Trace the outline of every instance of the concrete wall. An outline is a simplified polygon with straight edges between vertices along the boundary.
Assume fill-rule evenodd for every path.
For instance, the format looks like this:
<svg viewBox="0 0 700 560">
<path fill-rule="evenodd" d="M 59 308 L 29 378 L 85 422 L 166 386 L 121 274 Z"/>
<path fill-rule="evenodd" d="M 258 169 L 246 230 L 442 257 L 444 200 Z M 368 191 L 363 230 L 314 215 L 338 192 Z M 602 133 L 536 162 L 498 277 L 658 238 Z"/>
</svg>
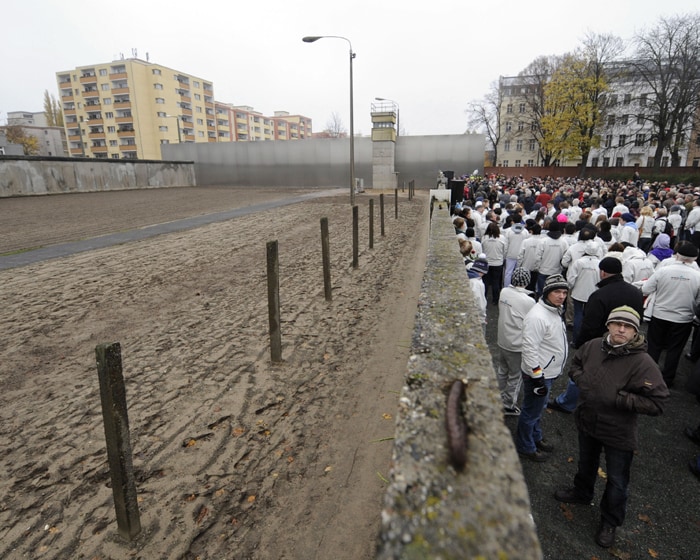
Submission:
<svg viewBox="0 0 700 560">
<path fill-rule="evenodd" d="M 0 197 L 52 194 L 181 186 L 196 186 L 193 162 L 141 161 L 107 160 L 64 158 L 17 158 L 5 157 L 0 159 Z"/>
<path fill-rule="evenodd" d="M 309 139 L 297 141 L 165 144 L 161 146 L 163 158 L 172 161 L 181 160 L 194 161 L 197 184 L 201 186 L 218 185 L 270 187 L 280 186 L 339 187 L 349 186 L 349 139 Z M 453 170 L 459 175 L 483 169 L 484 135 L 445 135 L 441 136 L 402 136 L 397 139 L 395 169 L 399 174 L 399 182 L 415 181 L 418 188 L 433 187 L 439 170 Z M 355 177 L 364 179 L 365 188 L 373 188 L 373 152 L 371 138 L 358 136 L 355 140 Z"/>
<path fill-rule="evenodd" d="M 446 204 L 440 209 L 435 206 L 432 216 L 428 254 L 405 384 L 401 394 L 394 441 L 393 464 L 382 517 L 382 527 L 377 550 L 378 560 L 430 558 L 509 558 L 523 560 L 542 559 L 542 553 L 531 514 L 529 497 L 511 435 L 504 422 L 501 401 L 488 347 L 485 341 Z M 446 397 L 449 386 L 456 379 L 468 379 L 464 412 L 468 429 L 466 466 L 461 473 L 450 465 L 445 424 Z"/>
</svg>

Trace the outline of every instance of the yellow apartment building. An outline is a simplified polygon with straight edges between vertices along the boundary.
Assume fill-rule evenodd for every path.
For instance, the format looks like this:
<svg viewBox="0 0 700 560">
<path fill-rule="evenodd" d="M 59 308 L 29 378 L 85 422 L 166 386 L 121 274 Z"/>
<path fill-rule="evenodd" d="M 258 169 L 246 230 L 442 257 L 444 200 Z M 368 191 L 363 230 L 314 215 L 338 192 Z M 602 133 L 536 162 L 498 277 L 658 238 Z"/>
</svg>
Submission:
<svg viewBox="0 0 700 560">
<path fill-rule="evenodd" d="M 249 141 L 296 140 L 312 137 L 312 119 L 300 115 L 292 115 L 285 111 L 276 111 L 272 117 L 266 116 L 249 106 L 235 105 L 216 101 L 215 106 L 218 142 Z"/>
<path fill-rule="evenodd" d="M 70 156 L 121 159 L 161 159 L 161 144 L 179 142 L 217 142 L 217 132 L 213 82 L 140 59 L 132 58 L 101 64 L 81 67 L 56 73 Z"/>
</svg>

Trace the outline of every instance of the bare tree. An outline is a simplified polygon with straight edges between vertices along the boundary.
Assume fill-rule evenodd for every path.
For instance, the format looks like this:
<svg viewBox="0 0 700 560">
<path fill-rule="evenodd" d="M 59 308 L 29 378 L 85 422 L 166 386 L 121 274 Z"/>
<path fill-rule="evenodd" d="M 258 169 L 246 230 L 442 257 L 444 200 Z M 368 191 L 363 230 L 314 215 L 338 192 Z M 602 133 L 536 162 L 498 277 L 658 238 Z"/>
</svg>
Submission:
<svg viewBox="0 0 700 560">
<path fill-rule="evenodd" d="M 337 112 L 333 112 L 330 117 L 326 124 L 326 131 L 331 138 L 339 138 L 347 136 L 347 132 L 340 116 Z"/>
<path fill-rule="evenodd" d="M 491 146 L 493 155 L 493 166 L 498 160 L 498 147 L 501 135 L 501 111 L 503 100 L 503 92 L 498 83 L 493 82 L 490 87 L 489 91 L 482 100 L 470 102 L 466 110 L 468 125 L 477 131 L 484 133 Z"/>
<path fill-rule="evenodd" d="M 691 130 L 695 110 L 700 102 L 700 14 L 661 18 L 653 29 L 639 33 L 634 37 L 635 53 L 632 62 L 632 76 L 645 100 L 647 110 L 643 118 L 654 126 L 653 140 L 657 142 L 654 157 L 654 168 L 661 167 L 664 150 L 668 150 L 671 155 L 671 166 L 680 165 L 680 151 L 687 143 Z"/>
</svg>

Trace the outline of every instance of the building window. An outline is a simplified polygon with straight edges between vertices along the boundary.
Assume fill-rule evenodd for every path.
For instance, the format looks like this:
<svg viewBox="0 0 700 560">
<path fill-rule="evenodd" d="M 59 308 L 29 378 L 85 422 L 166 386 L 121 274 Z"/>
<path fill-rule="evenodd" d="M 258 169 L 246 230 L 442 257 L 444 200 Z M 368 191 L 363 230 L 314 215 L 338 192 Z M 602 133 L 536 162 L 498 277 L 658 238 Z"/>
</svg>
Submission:
<svg viewBox="0 0 700 560">
<path fill-rule="evenodd" d="M 518 126 L 517 128 L 518 132 L 522 132 L 524 129 L 524 123 L 521 121 L 518 122 Z"/>
<path fill-rule="evenodd" d="M 196 119 L 197 125 L 201 125 L 200 126 L 204 124 L 203 119 L 199 118 Z"/>
<path fill-rule="evenodd" d="M 157 83 L 154 84 L 154 89 L 158 90 L 162 90 L 163 88 L 163 84 Z"/>
<path fill-rule="evenodd" d="M 198 131 L 198 137 L 204 137 L 204 132 L 202 131 Z"/>
<path fill-rule="evenodd" d="M 525 103 L 520 103 L 519 106 L 519 112 L 520 114 L 524 114 L 526 112 L 526 108 Z"/>
<path fill-rule="evenodd" d="M 506 124 L 505 128 L 506 132 L 511 132 L 512 130 L 512 124 L 509 120 Z"/>
<path fill-rule="evenodd" d="M 99 71 L 99 75 L 102 76 L 106 76 L 108 72 L 107 71 L 106 69 L 100 69 Z"/>
<path fill-rule="evenodd" d="M 162 126 L 164 125 L 160 126 L 159 127 L 159 131 L 162 132 L 168 132 L 168 126 Z"/>
<path fill-rule="evenodd" d="M 629 94 L 624 94 L 623 103 L 625 105 L 629 105 L 631 101 L 631 94 L 627 93 Z"/>
<path fill-rule="evenodd" d="M 502 165 L 504 167 L 508 167 L 509 165 L 509 160 L 503 160 Z"/>
<path fill-rule="evenodd" d="M 201 95 L 197 93 L 194 94 L 194 99 L 199 101 L 200 99 L 201 101 Z"/>
<path fill-rule="evenodd" d="M 157 75 L 161 75 L 161 70 L 159 69 L 152 69 L 152 74 Z"/>
<path fill-rule="evenodd" d="M 654 165 L 654 158 L 652 157 L 648 157 L 647 160 L 647 167 L 653 167 Z"/>
<path fill-rule="evenodd" d="M 605 142 L 605 148 L 611 148 L 612 146 L 612 135 L 606 135 Z"/>
<path fill-rule="evenodd" d="M 663 156 L 662 159 L 661 163 L 661 167 L 668 167 L 669 165 L 669 157 L 667 156 Z"/>
<path fill-rule="evenodd" d="M 100 86 L 102 91 L 109 91 L 110 87 L 110 85 L 108 84 L 101 84 L 101 86 Z"/>
<path fill-rule="evenodd" d="M 617 105 L 618 101 L 618 97 L 617 94 L 614 94 L 610 95 L 610 104 L 613 105 Z"/>
<path fill-rule="evenodd" d="M 534 151 L 536 148 L 536 142 L 534 139 L 530 139 L 529 142 L 529 151 Z"/>
<path fill-rule="evenodd" d="M 645 120 L 643 114 L 639 114 L 638 116 L 637 114 L 636 123 L 638 125 L 643 125 Z"/>
<path fill-rule="evenodd" d="M 200 88 L 200 82 L 195 80 L 193 82 L 193 86 L 196 88 Z"/>
<path fill-rule="evenodd" d="M 504 143 L 504 151 L 510 151 L 510 140 L 506 140 Z"/>
<path fill-rule="evenodd" d="M 593 157 L 591 161 L 591 167 L 598 167 L 599 163 L 599 159 L 597 157 Z"/>
<path fill-rule="evenodd" d="M 622 134 L 624 135 L 619 135 L 618 143 L 618 147 L 623 147 L 626 143 L 626 135 Z"/>
<path fill-rule="evenodd" d="M 607 121 L 608 126 L 614 126 L 615 124 L 616 118 L 615 120 L 615 115 L 609 115 Z"/>
<path fill-rule="evenodd" d="M 527 163 L 528 168 L 529 167 L 533 167 L 534 165 L 534 160 L 530 159 L 529 159 Z"/>
<path fill-rule="evenodd" d="M 117 131 L 116 130 L 115 126 L 108 126 L 107 128 L 107 132 L 109 133 L 113 133 Z"/>
<path fill-rule="evenodd" d="M 167 113 L 165 112 L 159 112 L 161 111 L 157 112 L 157 117 L 161 117 L 162 118 L 167 116 Z"/>
<path fill-rule="evenodd" d="M 640 95 L 640 101 L 639 99 L 640 105 L 640 106 L 644 107 L 646 106 L 648 94 L 645 93 Z"/>
<path fill-rule="evenodd" d="M 523 141 L 521 140 L 517 140 L 516 143 L 516 151 L 521 152 L 522 152 L 523 148 Z"/>
<path fill-rule="evenodd" d="M 624 115 L 622 115 L 620 119 L 620 124 L 623 125 L 627 125 L 628 123 L 628 115 L 626 114 Z"/>
<path fill-rule="evenodd" d="M 623 165 L 623 158 L 621 157 L 617 157 L 616 160 L 615 166 L 618 167 L 622 167 Z"/>
<path fill-rule="evenodd" d="M 118 146 L 118 144 L 117 140 L 109 140 L 109 146 L 114 147 Z"/>
<path fill-rule="evenodd" d="M 196 112 L 198 113 L 202 113 L 202 107 L 198 106 L 196 106 Z"/>
<path fill-rule="evenodd" d="M 508 104 L 506 109 L 506 113 L 508 114 L 512 114 L 513 112 L 513 106 L 512 104 Z"/>
<path fill-rule="evenodd" d="M 165 104 L 165 102 L 164 98 L 156 98 L 155 100 L 156 104 Z"/>
<path fill-rule="evenodd" d="M 514 166 L 517 167 L 521 167 L 521 160 L 517 159 L 516 158 Z"/>
<path fill-rule="evenodd" d="M 643 146 L 645 143 L 645 134 L 636 134 L 635 141 L 635 146 Z"/>
<path fill-rule="evenodd" d="M 698 168 L 700 165 L 700 158 L 697 157 L 693 159 L 692 166 L 694 168 Z"/>
<path fill-rule="evenodd" d="M 106 117 L 104 118 L 110 118 L 108 119 L 114 118 L 114 114 L 111 112 L 105 112 L 104 116 Z"/>
<path fill-rule="evenodd" d="M 113 103 L 112 102 L 111 98 L 105 98 L 104 97 L 103 102 L 105 105 L 109 105 Z"/>
</svg>

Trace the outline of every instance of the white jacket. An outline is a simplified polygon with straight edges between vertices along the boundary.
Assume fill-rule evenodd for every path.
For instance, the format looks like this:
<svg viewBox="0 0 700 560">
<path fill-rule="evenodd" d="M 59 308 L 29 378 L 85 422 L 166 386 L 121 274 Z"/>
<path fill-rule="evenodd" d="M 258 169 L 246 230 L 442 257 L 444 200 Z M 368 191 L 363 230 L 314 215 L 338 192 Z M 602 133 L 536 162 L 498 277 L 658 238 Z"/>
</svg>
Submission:
<svg viewBox="0 0 700 560">
<path fill-rule="evenodd" d="M 480 322 L 485 325 L 486 322 L 486 311 L 487 303 L 485 295 L 485 285 L 481 278 L 471 278 L 468 280 L 479 314 Z"/>
<path fill-rule="evenodd" d="M 571 289 L 570 295 L 572 299 L 581 302 L 587 302 L 591 294 L 597 289 L 597 285 L 600 280 L 600 273 L 599 268 L 600 258 L 594 255 L 583 254 L 583 256 L 574 261 L 567 271 L 567 281 Z M 595 244 L 594 240 L 587 243 Z"/>
<path fill-rule="evenodd" d="M 506 243 L 503 236 L 495 237 L 488 236 L 483 237 L 481 241 L 483 252 L 486 255 L 489 266 L 504 266 Z"/>
<path fill-rule="evenodd" d="M 652 317 L 676 323 L 688 323 L 692 321 L 695 315 L 695 309 L 700 303 L 700 271 L 694 266 L 696 262 L 686 263 L 676 260 L 662 267 L 657 267 L 654 273 L 642 286 L 643 295 L 655 294 Z"/>
<path fill-rule="evenodd" d="M 562 269 L 561 262 L 564 255 L 570 246 L 563 237 L 553 238 L 548 235 L 545 235 L 539 245 L 537 255 L 536 268 L 542 275 L 548 275 L 561 273 Z"/>
<path fill-rule="evenodd" d="M 563 257 L 562 256 L 561 264 L 563 268 L 568 268 L 571 264 L 573 262 L 585 254 L 586 241 L 582 240 L 579 240 L 567 250 Z M 601 239 L 596 237 L 592 240 L 597 244 L 598 248 L 596 256 L 602 259 L 606 252 L 606 248 L 604 243 Z"/>
<path fill-rule="evenodd" d="M 508 286 L 501 290 L 498 304 L 499 310 L 497 343 L 499 347 L 512 352 L 520 352 L 522 344 L 523 321 L 529 311 L 536 303 L 534 298 L 528 295 L 530 292 L 521 287 Z"/>
<path fill-rule="evenodd" d="M 543 298 L 527 313 L 523 323 L 523 332 L 521 364 L 521 370 L 526 374 L 532 376 L 534 368 L 542 368 L 545 379 L 552 379 L 561 375 L 567 359 L 568 345 L 566 327 L 561 315 L 561 308 L 555 308 L 545 303 Z"/>
<path fill-rule="evenodd" d="M 692 232 L 700 227 L 700 206 L 694 206 L 688 215 L 685 225 L 685 229 Z"/>
<path fill-rule="evenodd" d="M 648 279 L 654 272 L 655 265 L 653 261 L 649 259 L 644 251 L 635 247 L 627 247 L 623 252 L 623 269 L 622 273 L 625 280 L 630 283 Z"/>
<path fill-rule="evenodd" d="M 521 247 L 518 257 L 517 266 L 522 267 L 530 271 L 536 270 L 537 254 L 539 244 L 543 238 L 542 234 L 537 235 L 533 235 L 524 240 Z"/>
<path fill-rule="evenodd" d="M 529 237 L 529 233 L 522 224 L 515 224 L 504 231 L 504 236 L 506 243 L 506 258 L 511 259 L 517 259 L 520 252 L 521 247 L 524 240 Z"/>
</svg>

